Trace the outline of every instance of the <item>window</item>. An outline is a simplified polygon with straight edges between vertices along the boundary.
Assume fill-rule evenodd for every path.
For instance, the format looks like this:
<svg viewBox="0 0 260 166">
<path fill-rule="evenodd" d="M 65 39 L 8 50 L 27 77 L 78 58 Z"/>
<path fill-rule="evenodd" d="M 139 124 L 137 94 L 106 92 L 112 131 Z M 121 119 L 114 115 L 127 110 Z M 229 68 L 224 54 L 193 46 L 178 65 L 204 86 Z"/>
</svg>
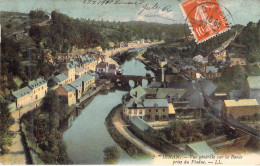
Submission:
<svg viewBox="0 0 260 166">
<path fill-rule="evenodd" d="M 149 112 L 151 112 L 151 109 L 149 109 Z"/>
<path fill-rule="evenodd" d="M 158 109 L 156 109 L 156 112 L 158 112 Z"/>
<path fill-rule="evenodd" d="M 139 114 L 142 114 L 142 110 L 139 110 Z"/>
<path fill-rule="evenodd" d="M 165 109 L 163 109 L 163 112 L 165 112 Z"/>
</svg>

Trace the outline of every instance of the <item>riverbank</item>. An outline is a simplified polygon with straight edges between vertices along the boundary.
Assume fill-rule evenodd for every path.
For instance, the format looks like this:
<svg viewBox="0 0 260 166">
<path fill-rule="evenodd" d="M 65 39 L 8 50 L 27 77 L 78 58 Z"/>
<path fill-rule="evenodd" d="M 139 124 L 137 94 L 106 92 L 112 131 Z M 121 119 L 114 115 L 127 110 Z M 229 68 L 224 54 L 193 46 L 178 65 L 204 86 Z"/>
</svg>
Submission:
<svg viewBox="0 0 260 166">
<path fill-rule="evenodd" d="M 160 44 L 162 44 L 165 42 L 163 41 L 158 41 L 160 42 L 147 43 L 141 44 L 133 48 L 131 47 L 127 47 L 121 48 L 114 50 L 109 50 L 105 52 L 104 53 L 104 61 L 110 63 L 110 64 L 114 64 L 118 65 L 118 62 L 117 62 L 111 58 L 114 55 L 119 53 L 126 52 L 132 49 L 137 49 L 145 47 L 148 47 Z"/>
<path fill-rule="evenodd" d="M 125 135 L 121 132 L 119 132 L 123 130 L 118 130 L 118 126 L 120 125 L 124 125 L 125 127 L 125 124 L 118 124 L 118 114 L 119 112 L 122 108 L 122 104 L 120 104 L 118 105 L 112 109 L 108 116 L 106 117 L 105 122 L 106 127 L 109 133 L 116 143 L 132 157 L 139 160 L 142 159 L 151 159 L 152 157 L 153 156 L 149 153 L 148 153 L 134 144 L 128 139 L 127 139 Z"/>
</svg>

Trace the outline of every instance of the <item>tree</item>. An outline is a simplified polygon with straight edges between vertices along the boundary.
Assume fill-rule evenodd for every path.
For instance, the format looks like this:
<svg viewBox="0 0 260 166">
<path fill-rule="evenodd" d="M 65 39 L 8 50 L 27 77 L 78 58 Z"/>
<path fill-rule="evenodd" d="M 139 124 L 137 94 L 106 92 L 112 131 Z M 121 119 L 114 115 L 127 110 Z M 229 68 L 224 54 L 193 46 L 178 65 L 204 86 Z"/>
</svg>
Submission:
<svg viewBox="0 0 260 166">
<path fill-rule="evenodd" d="M 8 103 L 2 99 L 0 101 L 0 153 L 4 154 L 9 152 L 8 147 L 12 145 L 12 132 L 10 130 L 11 125 L 13 125 L 15 121 L 14 122 L 14 118 L 12 118 L 10 111 L 9 113 Z"/>
<path fill-rule="evenodd" d="M 104 163 L 107 164 L 116 164 L 119 158 L 119 152 L 116 146 L 109 146 L 111 147 L 106 147 L 103 152 L 104 152 Z"/>
</svg>

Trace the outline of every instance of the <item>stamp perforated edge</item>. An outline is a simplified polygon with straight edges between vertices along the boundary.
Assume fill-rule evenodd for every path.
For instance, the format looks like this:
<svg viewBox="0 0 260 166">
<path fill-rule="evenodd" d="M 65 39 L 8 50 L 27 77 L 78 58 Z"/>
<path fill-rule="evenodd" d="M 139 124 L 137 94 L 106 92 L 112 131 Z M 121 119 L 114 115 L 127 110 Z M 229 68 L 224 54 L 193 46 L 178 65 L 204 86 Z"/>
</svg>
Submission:
<svg viewBox="0 0 260 166">
<path fill-rule="evenodd" d="M 185 19 L 185 20 L 187 23 L 189 27 L 189 28 L 191 31 L 196 40 L 194 41 L 198 44 L 199 44 L 211 39 L 214 37 L 218 36 L 223 33 L 228 31 L 229 29 L 230 31 L 230 26 L 228 23 L 229 27 L 223 30 L 218 32 L 211 36 L 206 38 L 201 41 L 198 40 L 197 36 L 194 31 L 194 29 L 190 22 L 186 13 L 182 5 L 182 3 L 186 2 L 184 1 L 182 2 L 181 2 L 178 4 L 181 9 L 181 11 Z M 219 5 L 219 4 L 217 1 L 218 5 Z M 220 9 L 222 10 L 221 7 Z"/>
</svg>

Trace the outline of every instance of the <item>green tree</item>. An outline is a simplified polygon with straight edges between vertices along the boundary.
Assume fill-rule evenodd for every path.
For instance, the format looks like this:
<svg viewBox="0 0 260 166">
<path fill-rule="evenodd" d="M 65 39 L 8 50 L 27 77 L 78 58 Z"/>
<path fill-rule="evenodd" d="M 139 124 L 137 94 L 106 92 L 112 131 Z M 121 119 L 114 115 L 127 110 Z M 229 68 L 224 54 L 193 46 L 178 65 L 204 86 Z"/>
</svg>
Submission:
<svg viewBox="0 0 260 166">
<path fill-rule="evenodd" d="M 10 130 L 11 125 L 13 125 L 15 121 L 14 122 L 14 118 L 12 118 L 10 111 L 9 113 L 8 103 L 2 99 L 0 99 L 0 153 L 4 154 L 9 152 L 8 147 L 12 145 L 12 132 Z"/>
</svg>

